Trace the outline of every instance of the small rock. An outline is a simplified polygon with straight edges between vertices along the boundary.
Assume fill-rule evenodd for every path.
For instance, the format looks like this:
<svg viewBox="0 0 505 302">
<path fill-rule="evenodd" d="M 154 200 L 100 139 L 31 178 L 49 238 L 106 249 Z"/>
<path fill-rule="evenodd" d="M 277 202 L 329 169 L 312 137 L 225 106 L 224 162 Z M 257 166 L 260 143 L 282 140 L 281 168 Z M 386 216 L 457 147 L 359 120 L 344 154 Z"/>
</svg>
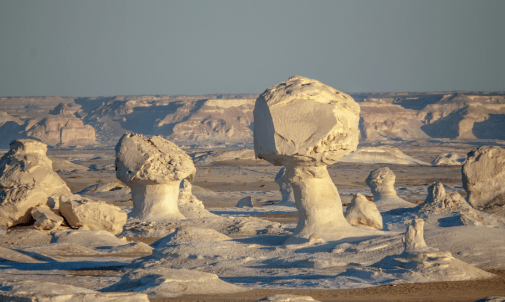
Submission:
<svg viewBox="0 0 505 302">
<path fill-rule="evenodd" d="M 253 206 L 252 201 L 252 197 L 251 199 L 250 195 L 239 200 L 236 206 L 238 208 L 250 207 L 251 209 Z"/>
<path fill-rule="evenodd" d="M 49 207 L 43 206 L 39 206 L 32 209 L 31 214 L 35 221 L 34 228 L 40 230 L 53 230 L 58 228 L 62 223 L 64 219 L 51 210 Z"/>
<path fill-rule="evenodd" d="M 363 225 L 372 227 L 379 230 L 383 229 L 383 224 L 382 217 L 375 204 L 367 199 L 366 197 L 361 194 L 358 194 L 353 197 L 351 204 L 348 207 L 345 216 L 348 222 L 352 225 Z"/>
</svg>

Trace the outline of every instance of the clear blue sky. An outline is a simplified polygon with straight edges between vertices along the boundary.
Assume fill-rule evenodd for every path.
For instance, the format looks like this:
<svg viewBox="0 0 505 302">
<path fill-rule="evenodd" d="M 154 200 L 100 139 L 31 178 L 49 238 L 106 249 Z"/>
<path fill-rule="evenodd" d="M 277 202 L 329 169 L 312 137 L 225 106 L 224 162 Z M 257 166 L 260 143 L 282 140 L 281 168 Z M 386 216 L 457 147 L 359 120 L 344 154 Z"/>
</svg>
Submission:
<svg viewBox="0 0 505 302">
<path fill-rule="evenodd" d="M 505 90 L 505 1 L 424 0 L 372 1 L 315 1 L 302 0 L 240 1 L 188 0 L 174 1 L 82 0 L 43 0 L 31 1 L 0 0 L 0 96 L 33 96 L 37 95 L 82 96 L 96 96 L 124 94 L 199 94 L 222 93 L 260 93 L 267 88 L 296 74 L 316 79 L 337 89 L 348 92 L 483 90 Z"/>
</svg>

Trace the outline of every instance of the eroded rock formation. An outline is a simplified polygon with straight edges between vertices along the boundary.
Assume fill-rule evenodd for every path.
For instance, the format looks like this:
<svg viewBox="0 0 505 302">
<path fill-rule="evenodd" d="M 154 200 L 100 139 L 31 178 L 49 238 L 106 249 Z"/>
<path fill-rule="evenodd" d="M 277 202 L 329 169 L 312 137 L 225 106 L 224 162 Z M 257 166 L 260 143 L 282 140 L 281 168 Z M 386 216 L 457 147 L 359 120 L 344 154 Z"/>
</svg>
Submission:
<svg viewBox="0 0 505 302">
<path fill-rule="evenodd" d="M 159 220 L 182 219 L 186 218 L 179 212 L 178 201 L 180 182 L 185 178 L 192 180 L 195 174 L 196 170 L 190 157 L 182 150 L 173 143 L 158 136 L 150 138 L 136 134 L 125 134 L 116 145 L 116 177 L 132 189 L 133 210 L 131 216 L 138 219 L 154 221 Z"/>
<path fill-rule="evenodd" d="M 463 185 L 468 194 L 468 200 L 471 205 L 476 208 L 485 207 L 495 205 L 505 205 L 505 149 L 497 146 L 482 146 L 468 153 L 466 161 L 462 168 L 462 173 Z"/>
<path fill-rule="evenodd" d="M 398 197 L 394 185 L 396 176 L 388 167 L 384 167 L 371 171 L 365 182 L 370 188 L 374 197 L 374 202 L 378 207 L 383 208 L 406 207 L 414 207 L 415 205 L 402 199 Z"/>
<path fill-rule="evenodd" d="M 367 200 L 366 197 L 361 194 L 356 194 L 358 195 L 353 196 L 351 204 L 348 207 L 344 216 L 351 225 L 362 225 L 372 227 L 379 230 L 383 229 L 383 224 L 382 217 L 376 205 L 372 202 Z"/>
</svg>

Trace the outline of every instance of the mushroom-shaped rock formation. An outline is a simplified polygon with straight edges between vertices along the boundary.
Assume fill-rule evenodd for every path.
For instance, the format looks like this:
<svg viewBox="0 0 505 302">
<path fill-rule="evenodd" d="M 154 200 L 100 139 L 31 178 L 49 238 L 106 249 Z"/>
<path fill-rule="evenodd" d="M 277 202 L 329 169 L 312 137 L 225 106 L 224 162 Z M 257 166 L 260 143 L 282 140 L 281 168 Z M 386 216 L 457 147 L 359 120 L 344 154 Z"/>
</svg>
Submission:
<svg viewBox="0 0 505 302">
<path fill-rule="evenodd" d="M 338 192 L 327 171 L 327 165 L 336 163 L 341 157 L 355 150 L 358 144 L 360 107 L 350 96 L 324 84 L 319 81 L 298 76 L 294 76 L 287 81 L 274 85 L 261 94 L 256 101 L 254 111 L 254 146 L 256 156 L 277 165 L 283 165 L 286 169 L 286 178 L 293 188 L 296 206 L 299 212 L 298 225 L 287 243 L 294 243 L 302 238 L 306 240 L 313 234 L 318 234 L 326 240 L 345 237 L 343 229 L 353 229 L 344 217 L 340 198 Z"/>
<path fill-rule="evenodd" d="M 462 175 L 463 185 L 468 194 L 468 202 L 475 208 L 497 205 L 505 205 L 505 149 L 497 146 L 482 146 L 468 153 L 466 161 L 462 168 Z"/>
<path fill-rule="evenodd" d="M 384 167 L 371 171 L 371 172 L 365 181 L 370 188 L 374 197 L 374 203 L 382 210 L 388 210 L 392 208 L 407 207 L 414 207 L 415 205 L 398 197 L 396 191 L 394 187 L 395 179 L 395 175 L 388 167 Z"/>
<path fill-rule="evenodd" d="M 132 189 L 133 210 L 130 215 L 134 218 L 153 221 L 186 219 L 179 211 L 178 205 L 179 187 L 182 180 L 186 178 L 192 181 L 196 171 L 191 159 L 186 153 L 173 143 L 158 136 L 150 138 L 137 134 L 124 134 L 116 146 L 116 177 Z"/>
<path fill-rule="evenodd" d="M 379 230 L 383 229 L 383 222 L 382 217 L 376 206 L 373 202 L 367 200 L 366 197 L 361 194 L 356 194 L 353 198 L 351 203 L 346 211 L 345 217 L 351 225 L 362 225 L 372 227 Z"/>
<path fill-rule="evenodd" d="M 51 160 L 46 156 L 47 146 L 40 142 L 28 139 L 22 139 L 11 142 L 9 151 L 0 160 L 0 227 L 8 227 L 27 222 L 31 219 L 31 209 L 39 205 L 47 205 L 49 201 L 50 197 L 56 199 L 60 196 L 71 195 L 71 191 L 63 180 L 53 171 Z"/>
<path fill-rule="evenodd" d="M 293 190 L 289 182 L 287 181 L 285 173 L 285 169 L 284 167 L 279 170 L 275 177 L 275 182 L 279 185 L 279 189 L 281 193 L 282 197 L 281 203 L 285 204 L 289 203 L 293 204 L 294 200 Z"/>
</svg>

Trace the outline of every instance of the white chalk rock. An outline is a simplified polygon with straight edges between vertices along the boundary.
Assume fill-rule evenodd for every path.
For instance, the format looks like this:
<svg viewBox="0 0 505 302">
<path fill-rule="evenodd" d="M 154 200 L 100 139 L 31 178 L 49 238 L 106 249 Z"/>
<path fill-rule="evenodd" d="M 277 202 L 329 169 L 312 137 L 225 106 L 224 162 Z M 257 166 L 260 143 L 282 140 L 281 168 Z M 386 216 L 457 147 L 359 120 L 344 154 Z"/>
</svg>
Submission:
<svg viewBox="0 0 505 302">
<path fill-rule="evenodd" d="M 394 185 L 396 176 L 388 167 L 384 167 L 371 171 L 369 175 L 365 181 L 370 188 L 374 197 L 374 203 L 382 210 L 387 210 L 392 208 L 409 207 L 414 207 L 415 205 L 398 197 Z"/>
<path fill-rule="evenodd" d="M 403 253 L 399 255 L 388 256 L 371 266 L 382 268 L 380 273 L 390 274 L 404 282 L 418 283 L 423 282 L 454 281 L 471 280 L 492 278 L 496 276 L 484 271 L 470 265 L 453 257 L 450 252 L 439 251 L 438 249 L 427 246 L 424 240 L 424 221 L 417 217 L 408 228 L 403 239 L 405 249 Z"/>
<path fill-rule="evenodd" d="M 251 196 L 248 196 L 243 198 L 238 201 L 236 207 L 239 208 L 249 207 L 252 208 L 253 206 L 252 200 Z"/>
<path fill-rule="evenodd" d="M 62 244 L 68 243 L 69 244 L 78 244 L 84 246 L 88 248 L 92 248 L 104 246 L 119 246 L 127 244 L 127 242 L 118 238 L 109 232 L 102 230 L 59 230 L 52 233 L 52 237 L 51 244 L 57 243 Z"/>
<path fill-rule="evenodd" d="M 497 146 L 482 146 L 468 153 L 467 160 L 463 166 L 462 171 L 462 175 L 463 185 L 468 194 L 468 200 L 471 205 L 476 208 L 505 204 L 505 149 Z"/>
<path fill-rule="evenodd" d="M 120 234 L 127 219 L 127 214 L 118 207 L 101 201 L 94 201 L 78 195 L 73 195 L 69 196 L 62 196 L 60 199 L 60 214 L 65 217 L 70 226 L 87 230 L 105 230 L 115 234 Z"/>
<path fill-rule="evenodd" d="M 177 229 L 172 233 L 165 237 L 158 240 L 156 246 L 160 247 L 168 245 L 177 245 L 186 243 L 206 241 L 219 241 L 230 240 L 231 238 L 212 229 L 199 228 L 193 227 L 185 227 Z"/>
<path fill-rule="evenodd" d="M 411 225 L 409 225 L 407 230 L 403 239 L 404 244 L 406 253 L 424 252 L 430 249 L 426 244 L 424 238 L 424 220 L 420 218 L 417 218 L 413 220 Z"/>
<path fill-rule="evenodd" d="M 22 139 L 11 142 L 10 149 L 0 160 L 0 188 L 6 188 L 15 187 L 24 185 L 44 188 L 48 196 L 53 197 L 57 197 L 72 194 L 66 183 L 53 171 L 51 160 L 46 155 L 47 149 L 47 145 L 35 140 L 27 139 Z"/>
<path fill-rule="evenodd" d="M 47 146 L 40 142 L 28 139 L 14 140 L 10 145 L 10 150 L 0 160 L 0 227 L 8 227 L 28 222 L 31 217 L 31 209 L 39 205 L 47 205 L 49 201 L 49 197 L 59 198 L 59 196 L 71 194 L 70 190 L 62 179 L 53 171 L 51 160 L 46 156 Z"/>
<path fill-rule="evenodd" d="M 165 269 L 161 270 L 154 267 L 150 269 L 138 269 L 125 274 L 118 283 L 104 289 L 104 291 L 121 292 L 127 292 L 132 291 L 145 293 L 151 298 L 164 298 L 175 297 L 184 294 L 218 294 L 231 293 L 245 291 L 246 289 L 233 285 L 221 280 L 217 275 L 194 270 L 176 269 Z"/>
<path fill-rule="evenodd" d="M 318 302 L 318 300 L 316 300 L 309 296 L 292 295 L 286 294 L 276 294 L 264 298 L 256 301 L 258 302 L 263 301 L 268 302 L 266 301 L 273 302 Z"/>
<path fill-rule="evenodd" d="M 180 189 L 178 199 L 178 206 L 179 210 L 183 215 L 184 217 L 188 218 L 194 218 L 209 217 L 216 216 L 205 209 L 203 204 L 192 192 L 192 185 L 187 179 L 183 179 L 180 184 Z"/>
<path fill-rule="evenodd" d="M 465 162 L 467 157 L 463 154 L 451 153 L 440 153 L 431 163 L 431 165 L 439 166 L 446 165 L 446 166 L 451 165 L 461 165 Z"/>
<path fill-rule="evenodd" d="M 426 215 L 453 215 L 458 212 L 460 223 L 464 225 L 486 226 L 495 227 L 505 227 L 505 220 L 497 216 L 476 210 L 457 192 L 446 193 L 442 183 L 438 182 L 428 187 L 428 194 L 424 202 L 418 206 L 418 209 Z"/>
<path fill-rule="evenodd" d="M 135 218 L 152 221 L 167 220 L 178 220 L 186 218 L 180 212 L 178 206 L 179 187 L 181 180 L 186 179 L 193 180 L 196 170 L 190 157 L 182 150 L 173 143 L 158 136 L 150 138 L 136 134 L 125 134 L 116 145 L 116 177 L 132 189 L 133 210 L 130 215 Z"/>
<path fill-rule="evenodd" d="M 147 295 L 140 293 L 104 293 L 84 288 L 63 284 L 47 282 L 31 281 L 24 281 L 11 282 L 5 281 L 0 283 L 0 301 L 26 301 L 49 302 L 71 302 L 75 301 L 84 302 L 149 302 Z"/>
<path fill-rule="evenodd" d="M 369 226 L 379 230 L 383 229 L 383 222 L 382 217 L 376 206 L 373 202 L 367 200 L 366 197 L 361 194 L 356 194 L 353 198 L 351 202 L 346 211 L 345 217 L 351 225 L 360 225 Z"/>
<path fill-rule="evenodd" d="M 32 185 L 24 185 L 16 186 L 0 189 L 0 227 L 9 227 L 29 222 L 31 217 L 31 209 L 38 206 L 48 204 L 48 196 L 44 188 Z"/>
<path fill-rule="evenodd" d="M 281 202 L 286 203 L 293 202 L 294 204 L 294 197 L 293 190 L 290 184 L 287 180 L 285 174 L 285 169 L 284 167 L 280 169 L 280 171 L 276 174 L 275 178 L 275 182 L 279 185 L 279 189 L 281 193 L 282 197 L 282 198 Z"/>
<path fill-rule="evenodd" d="M 31 215 L 35 221 L 34 226 L 35 229 L 44 230 L 53 230 L 58 228 L 62 223 L 64 219 L 48 207 L 46 206 L 38 206 L 31 209 Z"/>
<path fill-rule="evenodd" d="M 288 239 L 287 243 L 307 240 L 312 234 L 318 234 L 325 240 L 346 237 L 344 228 L 353 229 L 344 217 L 340 198 L 338 192 L 329 175 L 326 166 L 335 163 L 343 156 L 355 151 L 358 144 L 359 105 L 348 95 L 318 81 L 299 76 L 295 76 L 286 81 L 269 88 L 256 99 L 254 113 L 254 146 L 256 156 L 277 165 L 283 165 L 286 169 L 286 178 L 293 188 L 295 203 L 300 215 L 297 226 L 292 236 Z"/>
</svg>

